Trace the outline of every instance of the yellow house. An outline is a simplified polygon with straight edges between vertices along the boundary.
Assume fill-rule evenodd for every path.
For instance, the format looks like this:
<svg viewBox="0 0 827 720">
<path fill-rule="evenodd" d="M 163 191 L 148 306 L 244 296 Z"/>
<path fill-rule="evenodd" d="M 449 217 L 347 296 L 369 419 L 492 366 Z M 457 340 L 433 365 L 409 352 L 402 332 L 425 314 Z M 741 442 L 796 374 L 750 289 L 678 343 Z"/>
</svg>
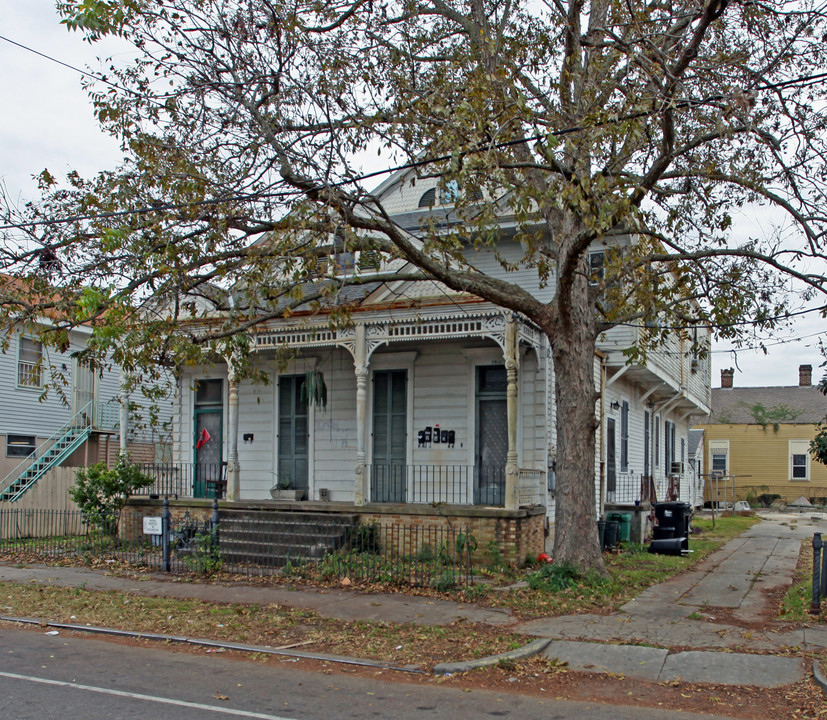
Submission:
<svg viewBox="0 0 827 720">
<path fill-rule="evenodd" d="M 801 365 L 799 369 L 799 386 L 787 386 L 734 388 L 733 383 L 733 369 L 721 370 L 722 387 L 712 390 L 711 413 L 698 428 L 704 431 L 704 463 L 708 482 L 706 497 L 711 498 L 718 486 L 718 499 L 733 500 L 752 500 L 760 495 L 776 495 L 789 502 L 803 496 L 822 505 L 827 495 L 827 467 L 810 456 L 809 445 L 817 431 L 817 426 L 827 418 L 827 398 L 812 383 L 812 365 Z"/>
</svg>

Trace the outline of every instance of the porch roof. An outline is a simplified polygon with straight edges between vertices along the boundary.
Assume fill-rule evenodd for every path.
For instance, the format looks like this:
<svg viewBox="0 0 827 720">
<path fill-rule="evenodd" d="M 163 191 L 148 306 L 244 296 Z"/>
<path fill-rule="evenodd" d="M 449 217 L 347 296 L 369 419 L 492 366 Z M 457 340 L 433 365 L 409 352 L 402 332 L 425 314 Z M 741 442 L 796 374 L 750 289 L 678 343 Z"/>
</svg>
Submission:
<svg viewBox="0 0 827 720">
<path fill-rule="evenodd" d="M 509 312 L 479 301 L 471 303 L 455 303 L 424 307 L 363 307 L 349 327 L 331 328 L 325 316 L 309 316 L 298 320 L 294 318 L 271 322 L 252 336 L 254 349 L 259 351 L 282 348 L 306 348 L 343 347 L 353 352 L 356 340 L 356 325 L 364 325 L 369 354 L 382 345 L 415 340 L 466 340 L 470 338 L 488 338 L 504 348 L 506 322 Z M 523 318 L 515 316 L 520 342 L 533 347 L 539 354 L 543 341 L 542 331 Z"/>
</svg>

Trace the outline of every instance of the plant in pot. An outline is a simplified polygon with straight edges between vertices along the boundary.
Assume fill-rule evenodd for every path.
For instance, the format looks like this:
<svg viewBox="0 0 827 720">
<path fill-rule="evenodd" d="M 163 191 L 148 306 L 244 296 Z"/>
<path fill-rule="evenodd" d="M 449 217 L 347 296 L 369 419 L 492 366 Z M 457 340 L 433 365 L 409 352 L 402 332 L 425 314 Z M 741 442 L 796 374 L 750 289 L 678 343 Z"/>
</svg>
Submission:
<svg viewBox="0 0 827 720">
<path fill-rule="evenodd" d="M 275 485 L 270 490 L 271 497 L 275 500 L 301 500 L 304 490 L 299 490 L 293 487 L 292 486 L 290 481 L 286 479 L 279 479 Z"/>
</svg>

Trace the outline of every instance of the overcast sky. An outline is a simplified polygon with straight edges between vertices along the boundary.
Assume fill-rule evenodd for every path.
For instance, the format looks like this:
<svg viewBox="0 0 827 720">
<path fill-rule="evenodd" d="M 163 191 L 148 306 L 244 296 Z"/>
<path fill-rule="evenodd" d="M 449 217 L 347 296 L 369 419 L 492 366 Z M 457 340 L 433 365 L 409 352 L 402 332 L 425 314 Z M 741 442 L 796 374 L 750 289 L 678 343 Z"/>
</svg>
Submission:
<svg viewBox="0 0 827 720">
<path fill-rule="evenodd" d="M 100 132 L 92 116 L 91 106 L 81 86 L 81 76 L 76 72 L 0 39 L 0 59 L 5 87 L 3 104 L 0 108 L 0 172 L 11 198 L 23 201 L 36 198 L 36 185 L 32 177 L 46 167 L 57 176 L 73 168 L 85 176 L 113 166 L 120 158 L 117 143 Z M 825 325 L 816 312 L 797 319 L 791 331 L 782 333 L 778 339 L 756 337 L 751 344 L 757 346 L 763 339 L 769 354 L 756 350 L 728 351 L 728 346 L 717 344 L 712 348 L 713 387 L 720 386 L 720 369 L 735 367 L 735 386 L 795 385 L 798 381 L 798 366 L 811 363 L 815 379 L 820 378 L 822 357 L 817 343 Z M 0 35 L 73 66 L 98 71 L 109 66 L 98 62 L 97 57 L 129 58 L 128 50 L 115 41 L 91 45 L 82 41 L 79 33 L 71 33 L 59 24 L 52 0 L 0 0 Z M 745 236 L 760 233 L 763 224 L 761 209 L 749 211 L 736 219 L 736 226 Z"/>
</svg>

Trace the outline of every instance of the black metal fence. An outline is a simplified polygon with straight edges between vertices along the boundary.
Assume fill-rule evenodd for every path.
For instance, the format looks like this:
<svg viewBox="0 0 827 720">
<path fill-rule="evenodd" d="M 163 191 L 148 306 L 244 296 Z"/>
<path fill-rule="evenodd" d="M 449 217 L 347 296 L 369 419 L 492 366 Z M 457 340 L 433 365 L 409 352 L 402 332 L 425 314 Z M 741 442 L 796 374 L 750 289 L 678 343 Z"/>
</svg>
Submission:
<svg viewBox="0 0 827 720">
<path fill-rule="evenodd" d="M 505 468 L 501 465 L 482 466 L 462 465 L 433 465 L 369 464 L 367 470 L 370 487 L 370 498 L 371 502 L 425 504 L 436 503 L 499 506 L 504 505 L 505 485 Z"/>
<path fill-rule="evenodd" d="M 442 590 L 473 583 L 473 553 L 477 546 L 475 538 L 465 530 L 442 526 L 391 524 L 353 525 L 308 532 L 307 526 L 297 521 L 279 520 L 251 529 L 249 523 L 243 533 L 233 531 L 232 520 L 221 523 L 221 549 L 223 568 L 229 571 L 250 574 L 280 574 L 312 581 L 345 580 L 349 582 L 427 587 Z M 287 536 L 294 538 L 289 542 L 284 541 Z"/>
<path fill-rule="evenodd" d="M 226 492 L 226 472 L 227 462 L 221 463 L 140 463 L 139 468 L 141 472 L 155 479 L 153 485 L 133 492 L 137 495 L 169 496 L 176 498 L 186 497 L 223 498 Z"/>
<path fill-rule="evenodd" d="M 821 602 L 827 593 L 827 555 L 824 551 L 825 544 L 822 539 L 821 533 L 814 533 L 812 544 L 813 550 L 813 567 L 811 613 L 814 614 L 819 614 L 821 610 Z"/>
<path fill-rule="evenodd" d="M 444 590 L 473 583 L 473 557 L 477 541 L 465 530 L 443 526 L 391 524 L 355 524 L 332 516 L 320 525 L 303 521 L 279 519 L 253 521 L 240 517 L 227 517 L 220 521 L 216 500 L 210 517 L 172 516 L 167 501 L 161 516 L 145 518 L 129 515 L 119 523 L 115 520 L 91 522 L 78 511 L 0 509 L 0 559 L 36 562 L 87 562 L 105 559 L 162 572 L 209 574 L 220 572 L 249 575 L 277 575 L 324 581 L 338 580 L 395 585 L 429 587 Z"/>
</svg>

